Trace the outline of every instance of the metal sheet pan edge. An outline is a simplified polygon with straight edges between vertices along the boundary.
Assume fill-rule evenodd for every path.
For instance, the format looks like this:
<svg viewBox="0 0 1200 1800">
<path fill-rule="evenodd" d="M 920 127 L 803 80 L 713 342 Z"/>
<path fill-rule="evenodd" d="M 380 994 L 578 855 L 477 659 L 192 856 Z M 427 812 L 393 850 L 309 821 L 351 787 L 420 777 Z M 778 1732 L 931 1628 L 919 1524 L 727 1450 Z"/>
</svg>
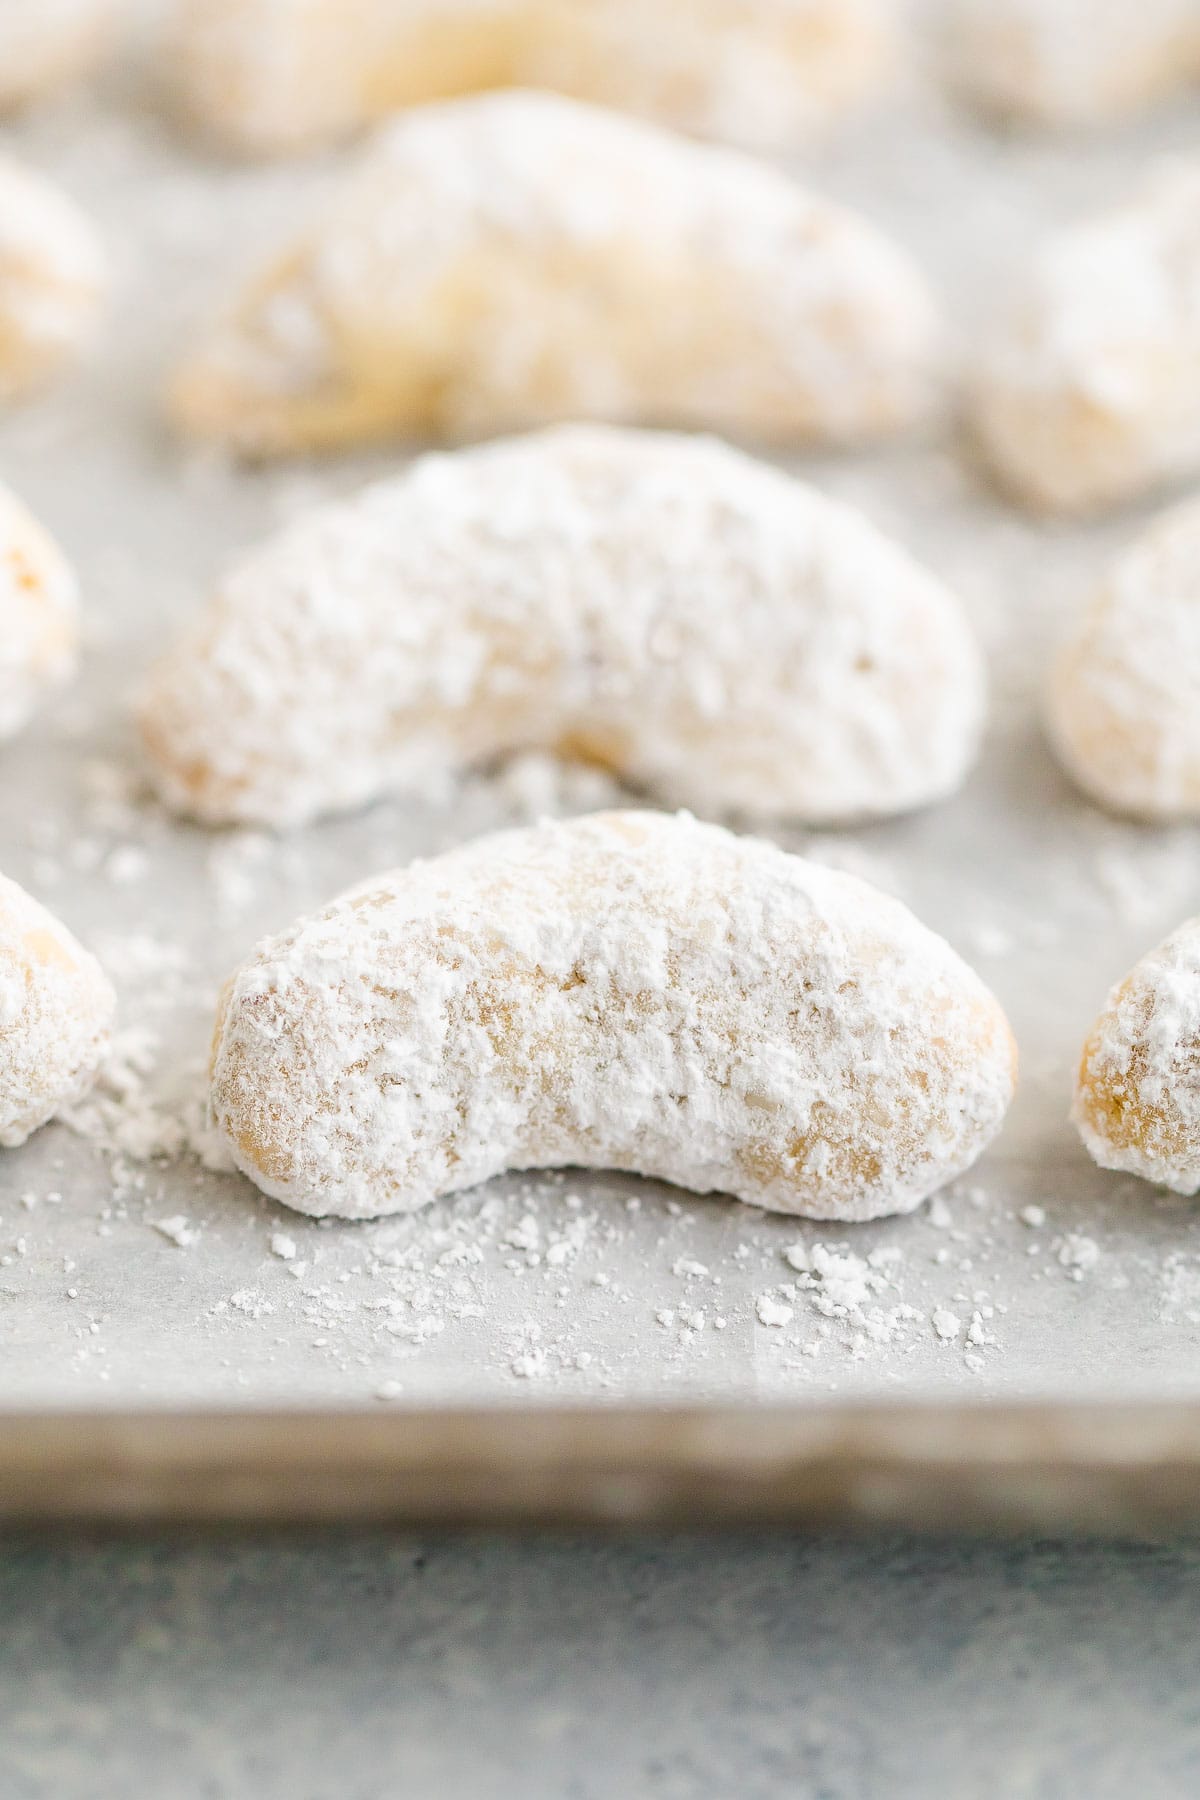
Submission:
<svg viewBox="0 0 1200 1800">
<path fill-rule="evenodd" d="M 0 1414 L 0 1528 L 276 1526 L 675 1528 L 897 1529 L 1161 1536 L 1200 1528 L 1200 1404 L 841 1404 L 821 1406 L 572 1406 L 403 1409 L 8 1411 Z"/>
</svg>

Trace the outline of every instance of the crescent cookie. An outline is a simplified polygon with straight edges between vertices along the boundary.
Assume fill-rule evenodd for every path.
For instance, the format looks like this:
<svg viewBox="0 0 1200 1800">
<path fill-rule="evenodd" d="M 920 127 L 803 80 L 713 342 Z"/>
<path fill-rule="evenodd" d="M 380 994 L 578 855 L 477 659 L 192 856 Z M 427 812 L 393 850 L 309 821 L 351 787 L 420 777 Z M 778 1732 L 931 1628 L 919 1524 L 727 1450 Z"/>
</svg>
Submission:
<svg viewBox="0 0 1200 1800">
<path fill-rule="evenodd" d="M 13 735 L 23 726 L 45 696 L 68 679 L 74 670 L 78 644 L 78 591 L 74 574 L 59 548 L 9 490 L 0 485 L 0 741 Z"/>
<path fill-rule="evenodd" d="M 644 115 L 689 132 L 761 146 L 787 146 L 842 115 L 884 83 L 889 43 L 876 0 L 621 0 L 329 0 L 181 0 L 170 54 L 183 108 L 201 126 L 242 150 L 258 153 L 285 151 L 336 138 L 398 108 L 490 88 L 544 87 Z"/>
<path fill-rule="evenodd" d="M 1193 501 L 1161 517 L 1117 561 L 1056 659 L 1046 703 L 1050 738 L 1065 768 L 1089 795 L 1114 810 L 1153 820 L 1200 818 L 1200 501 Z"/>
<path fill-rule="evenodd" d="M 120 0 L 0 0 L 0 114 L 45 96 L 83 76 L 96 64 L 111 42 Z"/>
<path fill-rule="evenodd" d="M 47 180 L 0 155 L 0 404 L 19 398 L 38 387 L 81 352 L 94 331 L 105 280 L 104 259 L 95 233 L 76 205 Z"/>
<path fill-rule="evenodd" d="M 945 796 L 960 784 L 976 752 L 986 710 L 982 658 L 955 597 L 858 514 L 716 440 L 574 425 L 418 462 L 403 473 L 292 524 L 237 567 L 152 676 L 141 704 L 142 730 L 166 799 L 211 823 L 242 821 L 285 827 L 392 792 L 420 793 L 449 773 L 533 747 L 588 758 L 669 800 L 702 809 L 830 822 L 898 812 Z"/>
<path fill-rule="evenodd" d="M 241 1169 L 269 1194 L 305 1212 L 355 1218 L 409 1211 L 507 1170 L 570 1165 L 630 1171 L 787 1213 L 848 1222 L 908 1211 L 973 1162 L 999 1127 L 1014 1088 L 1014 1045 L 999 1004 L 969 968 L 900 904 L 860 881 L 680 814 L 617 813 L 501 833 L 362 885 L 258 948 L 227 984 L 217 1020 L 211 1074 L 211 1116 Z"/>
<path fill-rule="evenodd" d="M 1166 165 L 1121 208 L 1059 234 L 1036 258 L 983 352 L 974 373 L 971 409 L 976 440 L 999 480 L 1019 498 L 1047 511 L 1082 512 L 1123 502 L 1200 470 L 1200 161 Z"/>
<path fill-rule="evenodd" d="M 63 1106 L 79 1098 L 92 1081 L 106 1047 L 115 1005 L 114 994 L 98 963 L 52 915 L 13 882 L 0 876 L 0 1145 L 13 1148 Z"/>
<path fill-rule="evenodd" d="M 1056 126 L 1094 125 L 1114 120 L 1192 85 L 1200 74 L 1200 7 L 1195 0 L 981 0 L 948 0 L 945 23 L 948 61 L 955 83 L 976 103 L 1001 117 Z"/>
<path fill-rule="evenodd" d="M 784 443 L 869 440 L 910 425 L 929 405 L 938 337 L 926 285 L 908 259 L 871 226 L 741 153 L 697 145 L 649 126 L 548 94 L 510 93 L 418 109 L 392 125 L 312 227 L 268 266 L 185 363 L 174 386 L 173 412 L 184 431 L 256 454 L 278 454 L 397 437 L 470 436 L 573 417 L 677 424 Z"/>
<path fill-rule="evenodd" d="M 1186 1195 L 1200 1191 L 1200 918 L 1185 922 L 1142 960 L 1111 993 L 1084 1047 L 1072 1116 L 1089 1153 L 1102 1167 L 1127 1172 Z"/>
</svg>

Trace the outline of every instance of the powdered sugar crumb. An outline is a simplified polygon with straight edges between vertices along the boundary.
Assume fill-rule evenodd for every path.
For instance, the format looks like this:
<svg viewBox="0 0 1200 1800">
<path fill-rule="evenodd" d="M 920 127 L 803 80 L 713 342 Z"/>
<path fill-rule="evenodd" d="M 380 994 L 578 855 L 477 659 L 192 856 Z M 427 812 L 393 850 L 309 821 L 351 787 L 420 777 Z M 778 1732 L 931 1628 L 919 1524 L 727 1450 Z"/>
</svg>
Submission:
<svg viewBox="0 0 1200 1800">
<path fill-rule="evenodd" d="M 1094 1239 L 1086 1235 L 1073 1233 L 1066 1235 L 1053 1246 L 1059 1263 L 1073 1280 L 1080 1281 L 1096 1266 L 1100 1259 L 1100 1247 Z"/>
<path fill-rule="evenodd" d="M 755 1302 L 755 1312 L 760 1323 L 766 1327 L 777 1328 L 789 1325 L 794 1315 L 794 1308 L 778 1300 L 769 1294 L 761 1294 Z"/>
<path fill-rule="evenodd" d="M 202 1234 L 191 1223 L 185 1215 L 179 1214 L 167 1218 L 152 1220 L 153 1228 L 179 1248 L 187 1248 L 196 1242 Z"/>
</svg>

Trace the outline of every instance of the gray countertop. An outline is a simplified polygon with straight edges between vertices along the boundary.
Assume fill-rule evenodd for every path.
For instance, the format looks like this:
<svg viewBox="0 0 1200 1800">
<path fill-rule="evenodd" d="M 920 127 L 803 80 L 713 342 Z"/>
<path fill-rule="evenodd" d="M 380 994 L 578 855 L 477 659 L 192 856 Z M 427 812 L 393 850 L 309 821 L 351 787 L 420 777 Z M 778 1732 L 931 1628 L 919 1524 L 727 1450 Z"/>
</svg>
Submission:
<svg viewBox="0 0 1200 1800">
<path fill-rule="evenodd" d="M 779 1539 L 648 1542 L 437 1540 L 355 1536 L 328 1539 L 28 1543 L 0 1550 L 0 1790 L 6 1800 L 74 1800 L 120 1794 L 265 1800 L 403 1800 L 430 1797 L 615 1800 L 798 1796 L 805 1800 L 1025 1797 L 1158 1800 L 1200 1790 L 1200 1696 L 1195 1669 L 1200 1547 Z"/>
</svg>

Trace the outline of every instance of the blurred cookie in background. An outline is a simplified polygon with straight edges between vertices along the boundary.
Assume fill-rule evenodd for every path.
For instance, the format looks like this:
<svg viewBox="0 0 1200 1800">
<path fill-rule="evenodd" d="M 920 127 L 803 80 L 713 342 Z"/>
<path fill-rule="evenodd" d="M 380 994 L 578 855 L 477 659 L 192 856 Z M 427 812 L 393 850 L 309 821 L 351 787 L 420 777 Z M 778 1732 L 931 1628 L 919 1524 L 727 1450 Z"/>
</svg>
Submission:
<svg viewBox="0 0 1200 1800">
<path fill-rule="evenodd" d="M 76 204 L 55 184 L 16 161 L 0 156 L 0 405 L 26 397 L 83 353 L 95 330 L 106 286 L 106 260 L 95 230 Z"/>
<path fill-rule="evenodd" d="M 0 115 L 25 106 L 79 80 L 100 62 L 114 40 L 124 0 L 0 0 Z"/>
<path fill-rule="evenodd" d="M 1063 127 L 1100 125 L 1134 113 L 1200 81 L 1200 0 L 943 0 L 939 23 L 949 79 L 969 100 L 991 114 L 1021 123 Z"/>
<path fill-rule="evenodd" d="M 890 66 L 883 0 L 567 0 L 178 0 L 166 60 L 183 111 L 207 133 L 245 153 L 284 153 L 347 135 L 398 107 L 503 87 L 542 87 L 630 111 L 695 134 L 766 148 L 787 148 L 858 107 L 884 84 Z"/>
</svg>

